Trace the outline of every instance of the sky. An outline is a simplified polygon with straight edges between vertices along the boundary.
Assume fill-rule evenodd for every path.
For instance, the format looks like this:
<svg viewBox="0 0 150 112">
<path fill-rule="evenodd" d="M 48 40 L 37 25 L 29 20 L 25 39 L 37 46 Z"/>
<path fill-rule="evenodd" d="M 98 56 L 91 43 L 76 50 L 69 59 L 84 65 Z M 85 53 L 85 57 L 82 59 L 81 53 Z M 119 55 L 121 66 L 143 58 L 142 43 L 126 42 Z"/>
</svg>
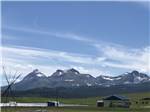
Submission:
<svg viewBox="0 0 150 112">
<path fill-rule="evenodd" d="M 107 75 L 116 76 L 133 70 L 137 70 L 141 72 L 149 74 L 150 73 L 150 69 L 149 65 L 150 61 L 149 28 L 149 11 L 148 2 L 76 2 L 31 2 L 8 2 L 4 1 L 6 2 L 2 2 L 1 14 L 2 40 L 1 53 L 2 51 L 2 64 L 5 68 L 8 74 L 13 74 L 16 72 L 21 73 L 25 76 L 34 69 L 38 69 L 46 75 L 49 76 L 58 69 L 66 70 L 67 69 L 74 68 L 78 70 L 82 73 L 88 73 L 96 77 L 100 75 Z"/>
</svg>

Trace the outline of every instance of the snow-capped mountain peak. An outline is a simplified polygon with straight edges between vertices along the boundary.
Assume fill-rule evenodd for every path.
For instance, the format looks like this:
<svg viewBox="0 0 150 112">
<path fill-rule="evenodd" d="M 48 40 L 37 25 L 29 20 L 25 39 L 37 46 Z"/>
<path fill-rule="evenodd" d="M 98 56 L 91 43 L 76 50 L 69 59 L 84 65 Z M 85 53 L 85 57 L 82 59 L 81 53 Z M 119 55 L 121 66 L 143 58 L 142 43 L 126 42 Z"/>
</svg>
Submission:
<svg viewBox="0 0 150 112">
<path fill-rule="evenodd" d="M 66 87 L 83 86 L 103 86 L 108 87 L 114 85 L 118 85 L 133 84 L 137 84 L 141 83 L 148 82 L 150 81 L 150 77 L 148 75 L 141 73 L 137 72 L 139 71 L 128 72 L 124 74 L 117 76 L 107 76 L 101 75 L 98 77 L 94 77 L 89 74 L 82 74 L 78 71 L 72 68 L 73 69 L 65 70 L 61 70 L 59 69 L 54 72 L 51 76 L 47 77 L 37 69 L 34 70 L 25 77 L 24 78 L 24 79 L 17 84 L 20 88 L 21 86 L 28 88 L 45 87 L 51 87 L 49 88 L 58 87 Z M 26 86 L 26 85 L 30 85 L 27 87 Z"/>
<path fill-rule="evenodd" d="M 80 74 L 80 72 L 73 68 L 69 69 L 65 72 L 69 73 Z"/>
<path fill-rule="evenodd" d="M 25 77 L 24 78 L 23 80 L 30 80 L 36 78 L 47 77 L 37 69 L 36 69 L 31 72 Z"/>
</svg>

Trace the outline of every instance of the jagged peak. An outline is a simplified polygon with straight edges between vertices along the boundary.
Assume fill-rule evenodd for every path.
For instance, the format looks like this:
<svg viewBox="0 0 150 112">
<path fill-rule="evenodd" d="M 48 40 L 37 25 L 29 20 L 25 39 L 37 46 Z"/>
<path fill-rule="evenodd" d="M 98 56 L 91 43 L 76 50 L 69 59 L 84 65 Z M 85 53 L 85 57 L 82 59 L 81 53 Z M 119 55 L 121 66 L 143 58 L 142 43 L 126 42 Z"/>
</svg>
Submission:
<svg viewBox="0 0 150 112">
<path fill-rule="evenodd" d="M 136 70 L 134 70 L 130 73 L 134 74 L 138 74 L 140 73 Z"/>
<path fill-rule="evenodd" d="M 140 72 L 136 70 L 132 70 L 134 71 L 124 73 L 124 75 L 131 75 L 135 77 L 138 76 L 148 76 L 148 75 Z"/>
<path fill-rule="evenodd" d="M 76 74 L 80 74 L 80 72 L 73 68 L 69 69 L 68 68 L 67 72 L 75 73 Z"/>
<path fill-rule="evenodd" d="M 34 77 L 47 77 L 37 69 L 35 69 L 27 75 L 24 79 L 32 79 Z"/>
<path fill-rule="evenodd" d="M 65 72 L 63 70 L 59 69 L 57 69 L 56 72 Z"/>
<path fill-rule="evenodd" d="M 37 69 L 35 69 L 31 72 L 34 73 L 39 73 L 39 70 Z"/>
<path fill-rule="evenodd" d="M 59 69 L 57 69 L 56 72 L 53 73 L 52 76 L 60 76 L 65 72 L 63 70 Z"/>
</svg>

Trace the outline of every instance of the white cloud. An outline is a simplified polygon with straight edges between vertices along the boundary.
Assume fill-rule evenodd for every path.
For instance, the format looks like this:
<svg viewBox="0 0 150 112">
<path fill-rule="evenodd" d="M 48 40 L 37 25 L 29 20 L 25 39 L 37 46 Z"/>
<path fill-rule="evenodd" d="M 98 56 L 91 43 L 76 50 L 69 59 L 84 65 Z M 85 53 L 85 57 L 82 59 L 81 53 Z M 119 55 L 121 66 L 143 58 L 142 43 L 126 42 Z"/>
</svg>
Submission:
<svg viewBox="0 0 150 112">
<path fill-rule="evenodd" d="M 150 61 L 150 47 L 146 47 L 142 49 L 132 49 L 121 47 L 115 48 L 117 47 L 111 46 L 98 46 L 96 47 L 100 50 L 99 51 L 103 53 L 103 56 L 110 60 L 113 60 L 111 61 L 105 61 L 103 64 L 106 66 L 114 67 L 117 68 L 128 69 L 135 70 L 133 69 L 143 72 L 150 73 L 150 65 L 149 67 Z"/>
<path fill-rule="evenodd" d="M 92 64 L 100 62 L 105 60 L 107 58 L 103 57 L 98 57 L 96 58 L 92 56 L 88 55 L 78 54 L 65 52 L 59 51 L 48 50 L 40 49 L 31 48 L 23 47 L 4 47 L 2 48 L 3 50 L 3 55 L 8 57 L 14 57 L 12 56 L 23 58 L 27 58 L 34 59 L 38 58 L 38 59 L 42 58 L 55 59 L 59 61 L 63 61 L 75 63 L 88 64 Z"/>
<path fill-rule="evenodd" d="M 3 60 L 3 65 L 6 66 L 12 70 L 14 71 L 18 70 L 25 75 L 30 72 L 34 69 L 38 68 L 42 72 L 48 75 L 51 75 L 57 69 L 68 69 L 73 67 L 78 68 L 81 73 L 89 73 L 95 76 L 105 72 L 103 72 L 95 68 L 91 67 L 91 65 L 96 65 L 101 64 L 101 62 L 105 60 L 105 57 L 99 57 L 95 58 L 89 55 L 78 54 L 65 52 L 59 51 L 48 50 L 42 49 L 32 48 L 16 46 L 10 47 L 3 46 L 2 48 Z M 43 63 L 43 61 L 45 62 L 46 60 L 46 63 Z M 57 62 L 55 63 L 50 63 L 52 62 Z M 88 64 L 90 67 L 87 66 Z M 82 63 L 83 66 L 81 66 Z M 84 65 L 85 65 L 86 65 L 85 68 Z M 66 63 L 68 64 L 63 64 Z"/>
<path fill-rule="evenodd" d="M 107 75 L 110 71 L 109 68 L 121 69 L 130 70 L 136 70 L 141 71 L 146 73 L 150 73 L 150 65 L 149 67 L 150 59 L 150 47 L 148 46 L 144 48 L 141 49 L 127 48 L 123 46 L 117 44 L 99 41 L 98 41 L 81 36 L 69 33 L 62 33 L 50 32 L 32 29 L 25 28 L 9 27 L 5 27 L 8 29 L 31 33 L 47 35 L 50 37 L 54 36 L 58 38 L 61 38 L 75 40 L 83 42 L 85 42 L 89 45 L 97 49 L 97 53 L 99 53 L 99 56 L 97 56 L 81 54 L 72 53 L 60 51 L 48 50 L 36 48 L 32 48 L 20 46 L 3 46 L 3 64 L 9 63 L 7 64 L 13 63 L 15 65 L 19 63 L 17 66 L 26 66 L 26 67 L 30 65 L 29 69 L 30 68 L 36 68 L 34 67 L 45 69 L 43 68 L 47 68 L 47 69 L 43 71 L 48 74 L 53 73 L 55 68 L 55 70 L 60 67 L 61 68 L 67 68 L 73 65 L 78 68 L 84 67 L 80 70 L 86 73 L 97 74 L 106 74 L 106 71 L 107 71 Z M 100 69 L 103 68 L 108 68 L 108 70 L 107 70 Z M 48 63 L 43 63 L 46 61 Z M 40 63 L 35 63 L 35 62 L 39 62 Z M 63 63 L 67 63 L 67 65 L 65 64 Z M 50 67 L 52 68 L 50 71 Z"/>
<path fill-rule="evenodd" d="M 72 33 L 68 33 L 67 31 L 67 33 L 63 32 L 64 33 L 56 32 L 44 31 L 40 29 L 36 29 L 26 28 L 16 27 L 12 26 L 8 26 L 6 27 L 2 27 L 6 29 L 18 31 L 30 33 L 37 34 L 47 35 L 49 38 L 61 38 L 66 39 L 79 41 L 91 43 L 96 42 L 96 40 L 90 39 L 82 36 L 76 35 Z M 9 39 L 14 38 L 10 36 L 10 37 L 7 35 L 3 35 L 4 37 L 2 38 L 8 38 L 6 39 L 11 38 Z"/>
<path fill-rule="evenodd" d="M 89 73 L 95 76 L 97 76 L 103 74 L 111 74 L 110 70 L 103 70 L 102 68 L 112 67 L 113 68 L 131 70 L 137 70 L 148 73 L 150 72 L 149 64 L 150 62 L 149 58 L 150 56 L 150 47 L 147 47 L 143 49 L 128 49 L 120 47 L 109 46 L 105 46 L 101 47 L 102 46 L 96 46 L 99 51 L 101 56 L 95 57 L 93 57 L 89 55 L 77 54 L 59 51 L 55 51 L 42 49 L 23 47 L 19 47 L 21 46 L 15 47 L 6 47 L 6 46 L 2 48 L 3 50 L 3 65 L 7 65 L 7 67 L 9 67 L 15 70 L 19 70 L 25 74 L 26 74 L 32 71 L 33 69 L 38 68 L 44 73 L 49 75 L 53 73 L 56 69 L 61 69 L 76 68 L 80 71 L 84 73 Z M 48 62 L 46 63 L 40 63 L 42 62 L 46 60 Z M 36 62 L 41 62 L 39 63 Z"/>
<path fill-rule="evenodd" d="M 92 67 L 85 67 L 78 65 L 80 66 L 71 65 L 71 68 L 75 68 L 76 69 L 82 73 L 94 75 L 92 76 L 96 77 L 102 75 L 109 75 L 113 75 L 109 73 L 111 72 L 107 71 L 104 71 L 99 68 L 99 69 Z"/>
</svg>

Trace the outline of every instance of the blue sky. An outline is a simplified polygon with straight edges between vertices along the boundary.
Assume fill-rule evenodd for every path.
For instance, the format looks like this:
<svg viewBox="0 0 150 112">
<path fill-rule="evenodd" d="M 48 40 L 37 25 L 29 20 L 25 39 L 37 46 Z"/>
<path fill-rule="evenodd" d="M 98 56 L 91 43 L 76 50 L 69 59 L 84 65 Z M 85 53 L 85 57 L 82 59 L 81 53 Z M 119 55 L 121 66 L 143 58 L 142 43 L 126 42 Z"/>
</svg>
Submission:
<svg viewBox="0 0 150 112">
<path fill-rule="evenodd" d="M 40 69 L 44 74 L 50 75 L 57 69 L 68 69 L 73 67 L 77 69 L 83 73 L 89 73 L 94 76 L 105 75 L 119 75 L 125 72 L 136 70 L 146 73 L 150 73 L 149 62 L 149 48 L 150 50 L 149 41 L 149 10 L 147 2 L 2 2 L 2 36 L 3 64 L 11 71 L 19 70 L 20 73 L 26 74 L 32 70 L 36 68 Z"/>
</svg>

